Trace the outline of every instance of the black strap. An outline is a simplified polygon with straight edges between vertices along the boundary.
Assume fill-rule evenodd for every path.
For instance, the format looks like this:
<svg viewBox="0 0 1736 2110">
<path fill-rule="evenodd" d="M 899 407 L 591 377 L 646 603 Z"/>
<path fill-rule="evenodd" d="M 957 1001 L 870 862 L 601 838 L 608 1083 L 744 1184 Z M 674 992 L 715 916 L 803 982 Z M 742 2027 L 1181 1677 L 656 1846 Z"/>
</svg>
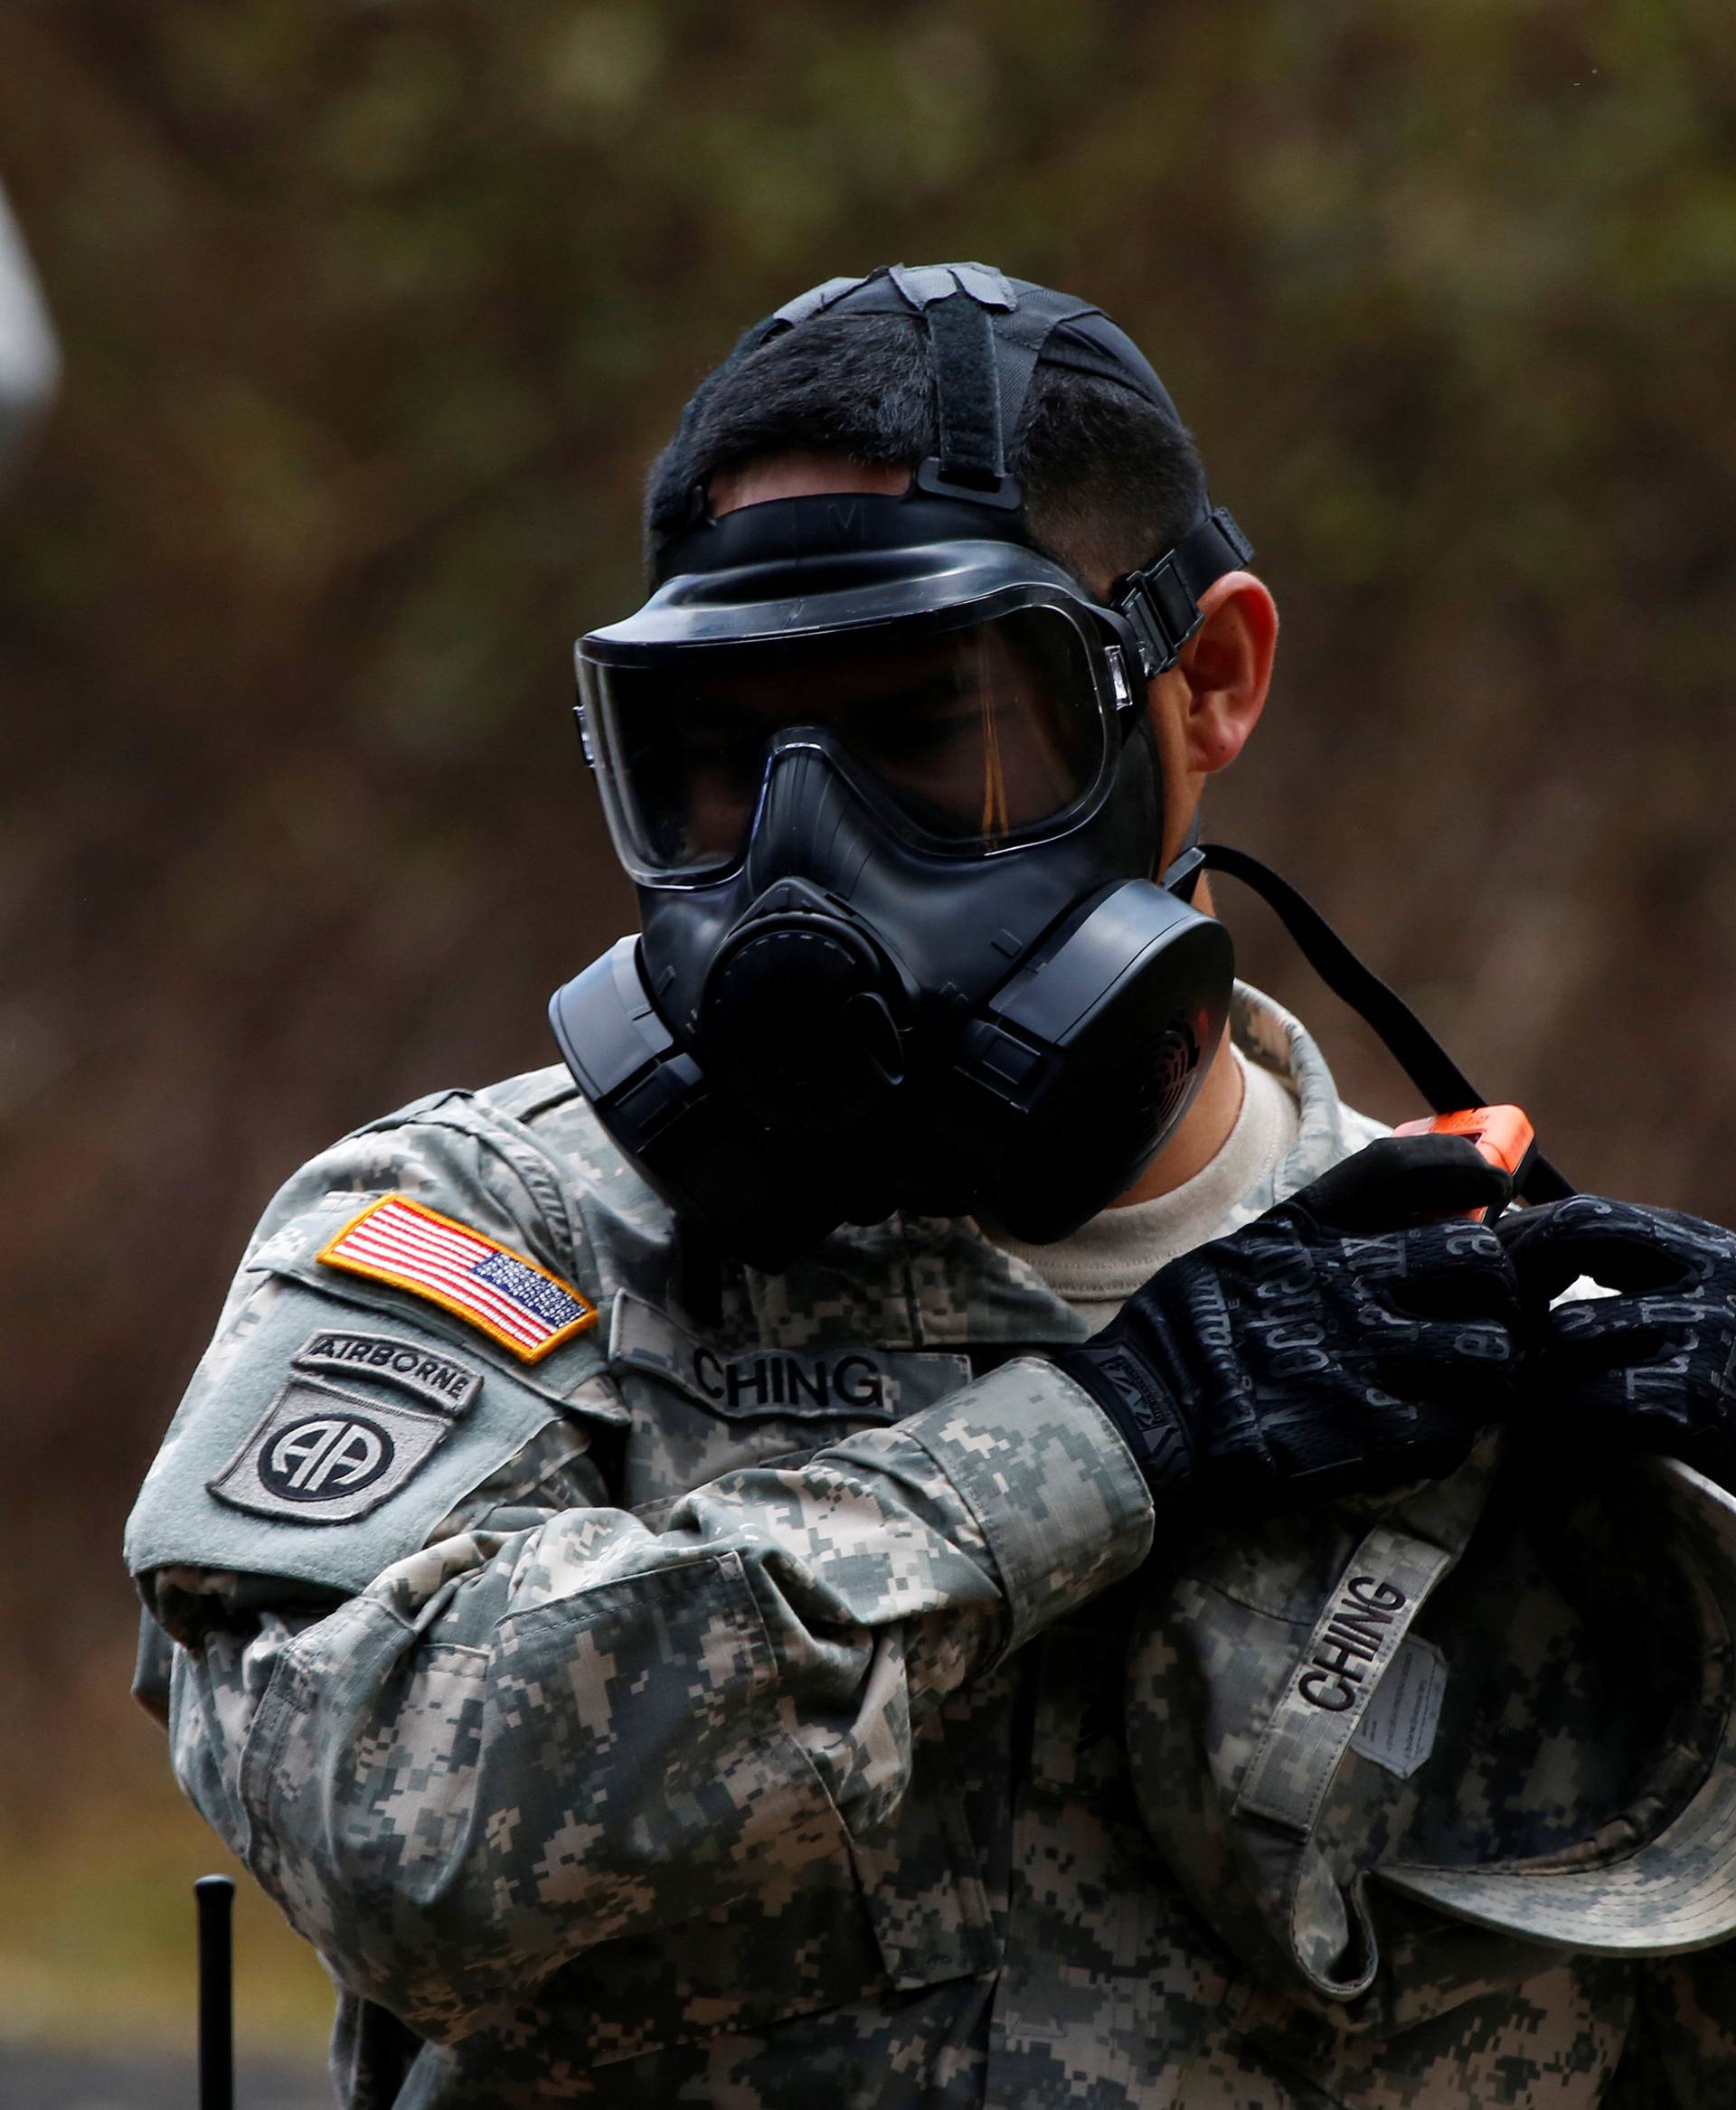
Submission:
<svg viewBox="0 0 1736 2110">
<path fill-rule="evenodd" d="M 1228 571 L 1246 564 L 1253 557 L 1253 546 L 1227 509 L 1219 506 L 1184 536 L 1168 556 L 1167 562 L 1186 591 L 1196 601 L 1209 586 Z"/>
<path fill-rule="evenodd" d="M 1021 289 L 1015 310 L 995 318 L 994 331 L 1005 439 L 1008 453 L 1014 452 L 1031 410 L 1031 391 L 1037 364 L 1052 353 L 1056 338 L 1091 320 L 1108 324 L 1100 310 L 1072 297 L 1029 285 Z M 1126 382 L 1127 375 L 1115 376 Z"/>
<path fill-rule="evenodd" d="M 1102 311 L 1072 297 L 1009 279 L 993 268 L 971 262 L 914 268 L 895 266 L 841 295 L 854 313 L 886 306 L 890 291 L 924 317 L 932 348 L 939 432 L 938 455 L 917 471 L 918 487 L 931 491 L 956 491 L 1005 507 L 1017 507 L 1023 497 L 1005 468 L 1028 412 L 1035 369 L 1049 340 L 1062 325 L 1100 316 Z"/>
<path fill-rule="evenodd" d="M 1242 567 L 1252 558 L 1253 547 L 1226 508 L 1215 508 L 1149 567 L 1126 574 L 1110 591 L 1110 604 L 1133 627 L 1141 649 L 1143 672 L 1147 680 L 1171 667 L 1201 620 L 1197 602 L 1210 585 L 1227 572 Z"/>
<path fill-rule="evenodd" d="M 1269 867 L 1245 852 L 1220 844 L 1204 844 L 1201 852 L 1205 868 L 1236 877 L 1262 897 L 1278 916 L 1302 955 L 1327 986 L 1368 1023 L 1435 1112 L 1445 1114 L 1488 1104 L 1409 1005 L 1355 955 L 1305 898 Z M 1556 1167 L 1534 1151 L 1524 1171 L 1521 1192 L 1527 1201 L 1541 1203 L 1567 1198 L 1575 1192 Z"/>
<path fill-rule="evenodd" d="M 1014 449 L 1024 424 L 1032 381 L 1039 358 L 1112 381 L 1145 397 L 1175 424 L 1181 422 L 1168 392 L 1137 345 L 1094 303 L 1008 276 L 981 262 L 962 261 L 926 266 L 892 265 L 863 276 L 834 278 L 788 302 L 750 334 L 756 343 L 834 308 L 853 315 L 904 311 L 932 319 L 934 307 L 960 296 L 991 316 L 994 356 L 998 385 L 1003 458 Z"/>
<path fill-rule="evenodd" d="M 988 310 L 961 290 L 931 304 L 924 312 L 933 353 L 939 427 L 937 464 L 939 482 L 974 491 L 998 491 L 1006 475 L 995 335 Z"/>
<path fill-rule="evenodd" d="M 1006 275 L 980 262 L 882 267 L 865 276 L 837 276 L 797 296 L 746 331 L 721 366 L 696 390 L 683 416 L 678 436 L 687 435 L 719 385 L 748 355 L 773 338 L 822 314 L 916 313 L 929 333 L 938 398 L 939 452 L 915 473 L 918 488 L 1021 514 L 1023 494 L 1005 468 L 1030 412 L 1035 368 L 1043 358 L 1111 380 L 1141 394 L 1179 426 L 1172 400 L 1141 352 L 1096 305 Z M 704 513 L 703 492 L 696 488 L 664 504 L 646 524 L 660 570 L 664 546 Z"/>
</svg>

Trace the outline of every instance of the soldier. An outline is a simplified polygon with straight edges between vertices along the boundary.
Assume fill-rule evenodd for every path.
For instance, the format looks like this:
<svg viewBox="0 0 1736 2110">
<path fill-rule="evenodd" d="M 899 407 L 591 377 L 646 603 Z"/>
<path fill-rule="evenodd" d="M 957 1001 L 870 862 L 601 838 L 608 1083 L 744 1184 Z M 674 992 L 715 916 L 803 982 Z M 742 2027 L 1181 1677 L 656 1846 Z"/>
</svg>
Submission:
<svg viewBox="0 0 1736 2110">
<path fill-rule="evenodd" d="M 1714 1666 L 1729 1660 L 1723 1498 L 1680 1466 L 1656 1499 L 1690 1565 L 1642 1591 L 1654 1667 L 1600 1678 L 1581 1597 L 1500 1502 L 1501 1425 L 1537 1443 L 1521 1351 L 1546 1350 L 1556 1407 L 1595 1397 L 1606 1445 L 1680 1450 L 1679 1402 L 1715 1445 L 1728 1404 L 1713 1339 L 1736 1270 L 1722 1234 L 1580 1201 L 1519 1220 L 1518 1264 L 1471 1213 L 1505 1201 L 1507 1180 L 1455 1139 L 1391 1139 L 1344 1105 L 1304 1028 L 1229 972 L 1192 845 L 1204 780 L 1236 758 L 1266 700 L 1277 617 L 1156 375 L 1100 311 L 975 265 L 835 279 L 754 330 L 693 400 L 650 482 L 650 602 L 580 647 L 585 737 L 646 924 L 556 998 L 565 1069 L 419 1100 L 313 1160 L 270 1204 L 128 1528 L 145 1613 L 138 1691 L 169 1728 L 179 1781 L 328 1964 L 339 1989 L 333 2067 L 345 2104 L 1090 2105 L 1594 2105 L 1669 2071 L 1736 2089 L 1714 1976 L 1658 1978 L 1665 2037 L 1638 2038 L 1639 1958 L 1736 1929 L 1722 1839 L 1736 1793 Z M 1591 1250 L 1619 1289 L 1584 1325 L 1546 1307 Z M 1611 1573 L 1595 1484 L 1561 1536 Z M 1597 1896 L 1547 1884 L 1564 1858 L 1599 1872 Z M 1566 1772 L 1514 1770 L 1544 1732 Z M 1631 1735 L 1599 1727 L 1628 1692 Z"/>
</svg>

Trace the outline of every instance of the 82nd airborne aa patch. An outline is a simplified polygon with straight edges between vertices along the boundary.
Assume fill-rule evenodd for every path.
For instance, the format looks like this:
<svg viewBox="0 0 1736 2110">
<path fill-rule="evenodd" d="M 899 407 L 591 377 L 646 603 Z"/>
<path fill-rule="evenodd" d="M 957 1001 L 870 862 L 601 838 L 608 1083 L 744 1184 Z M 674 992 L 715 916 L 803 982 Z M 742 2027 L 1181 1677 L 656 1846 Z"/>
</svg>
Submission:
<svg viewBox="0 0 1736 2110">
<path fill-rule="evenodd" d="M 409 1291 L 440 1306 L 486 1333 L 525 1363 L 535 1363 L 565 1341 L 597 1324 L 598 1311 L 573 1287 L 531 1259 L 401 1193 L 373 1201 L 320 1250 L 316 1258 L 325 1265 Z"/>
<path fill-rule="evenodd" d="M 368 1513 L 397 1492 L 425 1465 L 480 1395 L 485 1373 L 474 1365 L 424 1342 L 367 1329 L 324 1327 L 310 1334 L 293 1356 L 291 1373 L 266 1412 L 220 1474 L 207 1484 L 210 1493 L 234 1507 L 305 1525 L 347 1522 Z M 329 1372 L 354 1380 L 361 1389 L 332 1381 Z"/>
<path fill-rule="evenodd" d="M 225 1469 L 207 1485 L 214 1496 L 241 1510 L 305 1524 L 341 1524 L 366 1514 L 398 1491 L 429 1457 L 453 1427 L 452 1418 L 402 1406 L 384 1398 L 354 1394 L 313 1378 L 291 1377 Z"/>
</svg>

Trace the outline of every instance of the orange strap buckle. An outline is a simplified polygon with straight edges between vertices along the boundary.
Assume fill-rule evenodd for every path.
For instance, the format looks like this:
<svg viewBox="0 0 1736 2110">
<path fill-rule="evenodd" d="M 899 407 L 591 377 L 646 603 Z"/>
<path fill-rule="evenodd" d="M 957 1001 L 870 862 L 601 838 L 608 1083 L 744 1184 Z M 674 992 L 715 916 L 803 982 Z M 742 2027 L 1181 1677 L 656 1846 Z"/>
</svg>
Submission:
<svg viewBox="0 0 1736 2110">
<path fill-rule="evenodd" d="M 1459 1135 L 1471 1142 L 1487 1162 L 1509 1173 L 1517 1189 L 1534 1149 L 1534 1130 L 1524 1109 L 1512 1104 L 1468 1108 L 1401 1124 L 1394 1130 L 1400 1135 L 1435 1134 Z M 1464 1212 L 1468 1220 L 1480 1222 L 1491 1220 L 1491 1210 L 1481 1208 Z"/>
</svg>

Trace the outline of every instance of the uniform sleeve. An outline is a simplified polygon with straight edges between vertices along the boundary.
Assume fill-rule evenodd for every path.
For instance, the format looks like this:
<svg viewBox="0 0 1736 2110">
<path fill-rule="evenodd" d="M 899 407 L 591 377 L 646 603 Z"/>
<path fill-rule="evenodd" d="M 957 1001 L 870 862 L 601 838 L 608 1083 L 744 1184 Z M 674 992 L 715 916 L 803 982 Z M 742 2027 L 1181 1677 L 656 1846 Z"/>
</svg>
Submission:
<svg viewBox="0 0 1736 2110">
<path fill-rule="evenodd" d="M 590 1496 L 519 1530 L 469 1528 L 398 1561 L 335 1609 L 257 1607 L 175 1653 L 168 1705 L 177 1774 L 189 1794 L 346 1984 L 438 2040 L 464 2035 L 593 1944 L 673 1923 L 760 1889 L 886 1815 L 909 1781 L 913 1735 L 941 1700 L 1056 1618 L 1139 1566 L 1151 1544 L 1152 1508 L 1129 1454 L 1089 1397 L 1044 1361 L 1016 1361 L 902 1422 L 837 1441 L 795 1467 L 738 1470 L 687 1494 L 656 1530 L 616 1506 L 590 1459 Z"/>
</svg>

